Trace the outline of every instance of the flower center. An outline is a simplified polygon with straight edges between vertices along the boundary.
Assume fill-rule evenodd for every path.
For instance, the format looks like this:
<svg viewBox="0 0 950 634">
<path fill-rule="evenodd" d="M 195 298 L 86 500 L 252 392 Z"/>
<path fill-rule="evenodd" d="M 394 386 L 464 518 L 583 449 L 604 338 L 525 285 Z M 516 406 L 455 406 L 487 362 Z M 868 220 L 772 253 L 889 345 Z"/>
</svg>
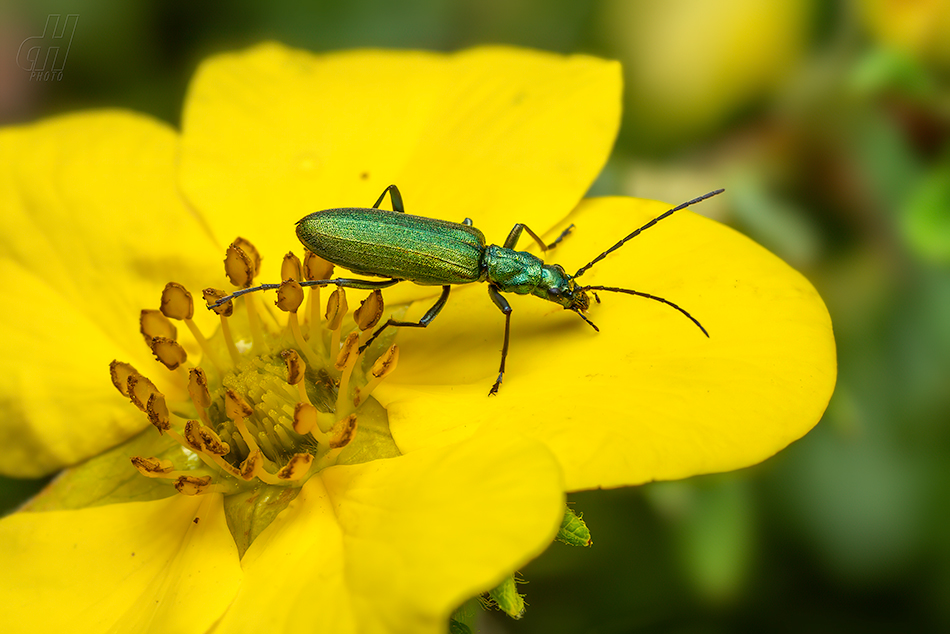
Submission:
<svg viewBox="0 0 950 634">
<path fill-rule="evenodd" d="M 177 448 L 160 456 L 131 458 L 134 465 L 143 475 L 168 481 L 182 494 L 233 493 L 262 484 L 299 488 L 312 474 L 332 464 L 360 462 L 399 455 L 389 431 L 385 411 L 369 394 L 395 367 L 399 349 L 379 338 L 363 350 L 384 310 L 380 291 L 371 292 L 349 320 L 345 289 L 337 288 L 328 298 L 325 318 L 321 318 L 320 286 L 312 286 L 307 304 L 299 280 L 329 280 L 333 266 L 308 252 L 303 264 L 290 252 L 283 261 L 276 306 L 288 316 L 285 324 L 251 292 L 214 308 L 220 319 L 220 328 L 210 337 L 205 337 L 192 320 L 194 309 L 191 293 L 177 283 L 169 283 L 162 292 L 161 310 L 142 310 L 139 327 L 154 356 L 170 370 L 174 391 L 189 398 L 168 397 L 128 363 L 113 361 L 110 368 L 113 383 Z M 260 256 L 249 242 L 239 238 L 228 248 L 224 269 L 232 285 L 247 289 L 260 268 Z M 200 364 L 192 365 L 172 320 L 184 321 L 202 351 Z M 210 304 L 227 295 L 223 290 L 206 289 L 202 296 Z"/>
</svg>

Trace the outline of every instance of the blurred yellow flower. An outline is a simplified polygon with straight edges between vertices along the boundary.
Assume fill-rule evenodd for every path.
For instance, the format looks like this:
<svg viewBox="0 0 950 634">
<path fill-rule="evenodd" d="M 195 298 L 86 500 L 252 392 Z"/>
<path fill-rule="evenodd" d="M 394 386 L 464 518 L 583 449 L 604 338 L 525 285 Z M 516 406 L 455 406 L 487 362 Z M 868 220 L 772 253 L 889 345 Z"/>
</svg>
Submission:
<svg viewBox="0 0 950 634">
<path fill-rule="evenodd" d="M 873 36 L 884 45 L 895 49 L 919 61 L 935 63 L 944 67 L 950 64 L 950 4 L 944 0 L 858 0 L 858 11 L 866 26 Z"/>
<path fill-rule="evenodd" d="M 625 69 L 627 117 L 632 140 L 648 146 L 666 147 L 691 140 L 710 132 L 743 109 L 772 94 L 782 83 L 807 46 L 813 3 L 800 0 L 722 0 L 716 3 L 697 0 L 648 0 L 636 2 L 611 0 L 604 5 L 604 26 Z"/>
<path fill-rule="evenodd" d="M 4 203 L 2 271 L 19 296 L 4 296 L 0 470 L 8 475 L 37 475 L 88 459 L 153 423 L 161 428 L 71 470 L 33 508 L 0 521 L 4 633 L 68 627 L 82 631 L 283 631 L 443 632 L 451 611 L 467 598 L 492 587 L 551 543 L 563 513 L 563 492 L 674 478 L 753 465 L 807 432 L 821 417 L 835 380 L 834 341 L 826 309 L 809 282 L 778 259 L 736 232 L 685 210 L 589 270 L 588 283 L 630 288 L 672 299 L 704 323 L 709 339 L 668 305 L 612 295 L 589 311 L 601 333 L 537 298 L 514 297 L 509 369 L 500 396 L 485 397 L 496 371 L 504 319 L 478 286 L 459 288 L 431 327 L 399 333 L 400 365 L 357 409 L 347 439 L 365 448 L 371 415 L 358 408 L 376 407 L 381 443 L 358 455 L 302 450 L 310 470 L 296 480 L 254 465 L 255 442 L 303 447 L 302 440 L 272 425 L 274 438 L 246 435 L 243 426 L 272 402 L 215 368 L 214 355 L 267 365 L 282 349 L 295 348 L 315 368 L 290 324 L 261 336 L 249 312 L 236 311 L 234 332 L 159 350 L 152 326 L 140 325 L 151 348 L 138 339 L 140 308 L 157 305 L 159 291 L 170 279 L 197 290 L 213 280 L 224 245 L 236 235 L 252 239 L 262 256 L 261 279 L 280 279 L 279 257 L 292 243 L 292 222 L 317 209 L 370 204 L 390 182 L 400 185 L 409 213 L 457 220 L 470 216 L 489 238 L 504 236 L 516 221 L 552 236 L 572 222 L 576 231 L 553 253 L 571 271 L 668 207 L 659 203 L 621 198 L 580 200 L 608 157 L 619 120 L 619 67 L 612 62 L 500 48 L 477 49 L 452 55 L 363 51 L 316 56 L 271 44 L 205 61 L 190 88 L 180 133 L 144 117 L 124 112 L 88 112 L 0 132 L 0 199 Z M 225 442 L 242 445 L 251 488 L 180 422 L 204 418 L 185 365 L 170 372 L 153 359 L 199 358 L 203 349 L 215 419 L 235 421 Z M 159 459 L 139 468 L 154 473 L 194 471 L 197 480 L 171 475 L 187 497 L 151 478 L 144 492 L 113 466 L 145 450 Z M 432 304 L 431 289 L 406 284 L 386 292 L 388 305 L 416 317 Z M 148 417 L 123 401 L 105 378 L 110 360 L 128 362 L 151 381 L 117 379 Z M 195 329 L 210 333 L 217 319 L 200 308 L 194 316 Z"/>
</svg>

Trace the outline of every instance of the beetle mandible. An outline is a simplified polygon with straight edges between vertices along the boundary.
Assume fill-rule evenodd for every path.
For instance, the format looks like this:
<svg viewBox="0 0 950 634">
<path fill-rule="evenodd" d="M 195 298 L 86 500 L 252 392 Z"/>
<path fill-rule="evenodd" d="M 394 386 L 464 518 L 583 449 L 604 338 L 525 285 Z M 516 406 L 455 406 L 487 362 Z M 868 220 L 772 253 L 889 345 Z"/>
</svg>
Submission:
<svg viewBox="0 0 950 634">
<path fill-rule="evenodd" d="M 525 230 L 544 252 L 553 248 L 572 230 L 573 224 L 549 245 L 524 223 L 515 224 L 502 246 L 488 245 L 482 232 L 473 226 L 471 218 L 459 223 L 406 214 L 399 188 L 390 184 L 371 208 L 339 208 L 315 212 L 297 222 L 296 235 L 307 249 L 331 263 L 358 274 L 387 278 L 381 281 L 344 278 L 300 281 L 301 286 L 335 285 L 340 287 L 371 290 L 386 288 L 402 281 L 443 286 L 440 296 L 418 322 L 398 321 L 391 318 L 376 330 L 359 351 L 365 350 L 388 326 L 426 328 L 445 306 L 452 285 L 487 281 L 489 297 L 505 316 L 504 339 L 498 376 L 488 395 L 497 394 L 503 378 L 509 345 L 511 307 L 501 293 L 530 294 L 558 304 L 574 312 L 598 332 L 597 326 L 584 315 L 589 307 L 589 290 L 599 302 L 595 291 L 625 293 L 664 303 L 686 316 L 709 338 L 708 333 L 699 321 L 678 305 L 663 298 L 631 289 L 596 285 L 581 286 L 575 281 L 594 265 L 644 231 L 674 213 L 723 192 L 719 189 L 693 199 L 667 211 L 638 228 L 570 275 L 559 264 L 548 264 L 531 253 L 513 250 Z M 281 284 L 265 284 L 240 290 L 215 302 L 209 309 L 246 293 L 279 288 Z M 379 209 L 388 192 L 394 210 Z"/>
</svg>

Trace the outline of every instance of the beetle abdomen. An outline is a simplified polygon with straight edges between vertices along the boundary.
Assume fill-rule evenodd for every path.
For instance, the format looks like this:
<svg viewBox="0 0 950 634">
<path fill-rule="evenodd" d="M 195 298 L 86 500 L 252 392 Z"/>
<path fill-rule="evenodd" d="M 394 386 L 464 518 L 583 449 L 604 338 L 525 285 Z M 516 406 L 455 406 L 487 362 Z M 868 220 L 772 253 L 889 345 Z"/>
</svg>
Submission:
<svg viewBox="0 0 950 634">
<path fill-rule="evenodd" d="M 340 267 L 359 274 L 407 280 L 422 285 L 462 284 L 479 280 L 481 255 L 486 243 L 482 232 L 470 226 L 387 210 L 364 208 L 342 208 L 315 212 L 297 222 L 297 236 L 307 249 Z"/>
</svg>

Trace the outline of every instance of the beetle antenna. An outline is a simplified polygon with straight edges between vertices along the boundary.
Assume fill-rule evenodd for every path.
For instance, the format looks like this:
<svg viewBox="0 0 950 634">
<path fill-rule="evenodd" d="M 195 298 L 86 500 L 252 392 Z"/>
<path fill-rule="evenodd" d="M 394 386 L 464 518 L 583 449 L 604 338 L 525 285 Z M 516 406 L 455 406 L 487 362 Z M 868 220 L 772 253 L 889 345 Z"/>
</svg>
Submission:
<svg viewBox="0 0 950 634">
<path fill-rule="evenodd" d="M 651 227 L 671 215 L 675 212 L 681 210 L 724 192 L 724 189 L 720 188 L 684 203 L 663 213 L 629 234 L 614 245 L 596 257 L 591 261 L 579 269 L 572 277 L 576 279 L 598 262 L 602 260 L 608 255 L 621 247 L 628 241 L 640 234 L 643 231 Z"/>
<path fill-rule="evenodd" d="M 213 303 L 206 306 L 210 310 L 216 308 L 225 303 L 243 295 L 254 292 L 279 289 L 282 284 L 274 283 L 267 283 L 258 286 L 241 289 L 219 299 Z M 338 280 L 306 280 L 298 282 L 301 287 L 324 286 L 335 284 L 339 286 Z"/>
<path fill-rule="evenodd" d="M 586 286 L 579 289 L 585 291 L 594 291 L 596 290 L 629 294 L 657 301 L 672 307 L 690 319 L 708 338 L 709 334 L 701 324 L 691 315 L 685 310 L 676 304 L 660 297 L 633 290 L 616 287 L 596 286 Z"/>
<path fill-rule="evenodd" d="M 259 286 L 241 289 L 219 299 L 213 303 L 207 305 L 208 310 L 213 309 L 227 302 L 243 295 L 254 292 L 268 290 L 278 289 L 281 284 L 270 283 L 272 284 L 263 284 Z"/>
</svg>

